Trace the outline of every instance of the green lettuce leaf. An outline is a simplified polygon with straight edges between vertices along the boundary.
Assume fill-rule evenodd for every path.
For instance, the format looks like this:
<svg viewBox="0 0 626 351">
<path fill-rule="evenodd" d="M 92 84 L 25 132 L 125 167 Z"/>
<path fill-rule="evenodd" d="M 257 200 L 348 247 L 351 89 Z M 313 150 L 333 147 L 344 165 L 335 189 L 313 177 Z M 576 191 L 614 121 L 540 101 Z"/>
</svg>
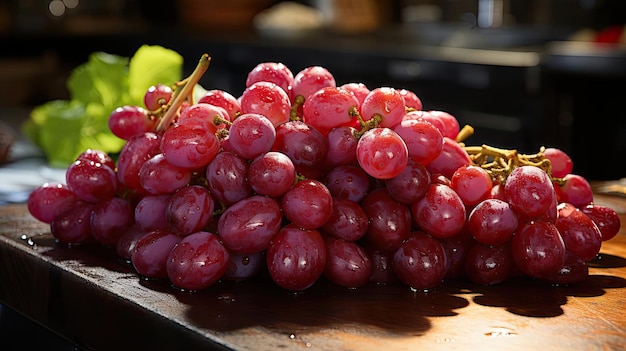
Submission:
<svg viewBox="0 0 626 351">
<path fill-rule="evenodd" d="M 182 76 L 183 58 L 174 51 L 158 46 L 151 46 L 145 45 L 140 47 L 130 60 L 129 71 L 129 86 L 128 90 L 132 100 L 135 104 L 142 103 L 146 90 L 156 82 L 167 85 L 171 85 L 180 80 Z"/>
<path fill-rule="evenodd" d="M 67 167 L 80 153 L 89 148 L 101 150 L 113 155 L 118 153 L 126 142 L 111 133 L 108 126 L 108 118 L 115 108 L 125 105 L 143 106 L 143 96 L 149 87 L 158 83 L 171 85 L 180 80 L 182 76 L 183 59 L 177 52 L 162 47 L 144 45 L 130 58 L 95 51 L 89 56 L 88 61 L 77 67 L 72 71 L 66 83 L 70 99 L 50 101 L 34 108 L 31 112 L 29 120 L 22 126 L 22 132 L 36 144 L 46 155 L 49 165 L 56 167 Z"/>
</svg>

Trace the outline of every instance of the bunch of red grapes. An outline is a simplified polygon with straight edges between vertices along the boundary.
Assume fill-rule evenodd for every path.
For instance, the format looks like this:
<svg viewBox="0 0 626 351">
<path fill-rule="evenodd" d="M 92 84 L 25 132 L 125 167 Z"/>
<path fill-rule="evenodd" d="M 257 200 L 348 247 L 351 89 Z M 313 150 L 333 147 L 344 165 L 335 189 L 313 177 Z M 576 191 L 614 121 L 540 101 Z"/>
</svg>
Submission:
<svg viewBox="0 0 626 351">
<path fill-rule="evenodd" d="M 280 287 L 301 292 L 322 278 L 349 289 L 373 283 L 384 284 L 401 283 L 418 290 L 433 289 L 448 279 L 465 279 L 475 284 L 492 285 L 523 275 L 555 284 L 582 283 L 589 275 L 587 263 L 599 254 L 602 242 L 616 236 L 621 220 L 612 208 L 595 204 L 589 181 L 573 172 L 573 161 L 558 148 L 541 148 L 537 154 L 526 155 L 489 146 L 465 146 L 467 131 L 450 112 L 425 110 L 419 97 L 409 90 L 390 87 L 369 88 L 357 81 L 338 85 L 330 71 L 318 65 L 294 73 L 279 62 L 262 62 L 248 73 L 245 90 L 238 96 L 219 89 L 210 90 L 196 102 L 190 93 L 204 70 L 197 68 L 188 79 L 173 86 L 155 85 L 146 92 L 143 106 L 122 106 L 112 112 L 109 122 L 110 131 L 127 142 L 115 159 L 102 151 L 87 149 L 66 169 L 66 183 L 45 183 L 32 192 L 27 204 L 31 215 L 48 224 L 58 244 L 95 244 L 107 246 L 132 265 L 141 278 L 164 279 L 182 290 L 195 291 L 205 289 L 221 280 L 241 281 L 265 274 Z"/>
</svg>

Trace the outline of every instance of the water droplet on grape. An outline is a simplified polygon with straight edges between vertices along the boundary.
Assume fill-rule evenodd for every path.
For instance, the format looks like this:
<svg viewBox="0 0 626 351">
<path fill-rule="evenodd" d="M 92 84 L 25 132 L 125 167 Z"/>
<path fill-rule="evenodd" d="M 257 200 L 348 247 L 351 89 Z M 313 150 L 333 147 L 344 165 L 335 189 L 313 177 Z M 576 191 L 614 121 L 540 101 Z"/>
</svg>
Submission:
<svg viewBox="0 0 626 351">
<path fill-rule="evenodd" d="M 208 148 L 203 144 L 197 144 L 196 147 L 196 151 L 201 154 L 203 154 L 207 152 Z"/>
</svg>

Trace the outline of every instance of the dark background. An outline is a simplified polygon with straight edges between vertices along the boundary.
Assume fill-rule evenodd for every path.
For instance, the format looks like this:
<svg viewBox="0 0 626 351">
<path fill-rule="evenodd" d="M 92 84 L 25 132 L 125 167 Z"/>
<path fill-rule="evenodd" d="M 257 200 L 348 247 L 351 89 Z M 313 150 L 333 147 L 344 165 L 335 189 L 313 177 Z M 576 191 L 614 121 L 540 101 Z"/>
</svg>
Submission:
<svg viewBox="0 0 626 351">
<path fill-rule="evenodd" d="M 253 16 L 281 1 L 123 0 L 64 0 L 4 0 L 0 6 L 0 107 L 29 107 L 53 99 L 66 97 L 65 80 L 72 68 L 84 62 L 93 50 L 131 57 L 140 44 L 158 44 L 178 51 L 185 59 L 185 68 L 189 73 L 203 52 L 212 55 L 211 67 L 200 83 L 206 88 L 221 88 L 237 96 L 243 89 L 247 72 L 261 61 L 279 61 L 288 65 L 294 73 L 309 65 L 325 65 L 335 76 L 338 84 L 353 81 L 363 82 L 370 88 L 386 85 L 413 90 L 423 101 L 425 109 L 445 110 L 456 116 L 461 123 L 474 125 L 476 132 L 466 143 L 518 149 L 521 153 L 535 153 L 541 145 L 563 148 L 574 160 L 575 172 L 593 180 L 616 179 L 626 175 L 626 163 L 622 162 L 626 146 L 626 120 L 622 100 L 626 78 L 626 35 L 619 36 L 626 22 L 626 2 L 621 0 L 393 0 L 362 0 L 376 7 L 376 23 L 366 28 L 329 28 L 295 35 L 260 32 L 253 25 Z M 489 2 L 501 6 L 502 23 L 481 27 L 479 19 Z M 519 64 L 499 59 L 502 52 L 516 56 L 534 53 L 537 63 Z M 341 23 L 359 18 L 358 8 L 345 11 Z M 48 8 L 53 4 L 65 4 L 63 15 L 53 16 Z M 325 1 L 297 1 L 304 5 L 315 6 Z M 334 0 L 338 8 L 346 1 Z"/>
<path fill-rule="evenodd" d="M 365 83 L 368 87 L 391 86 L 410 89 L 422 99 L 425 108 L 449 111 L 463 124 L 470 123 L 477 129 L 467 144 L 488 144 L 534 154 L 541 145 L 562 148 L 574 158 L 574 171 L 592 180 L 618 179 L 626 176 L 626 115 L 624 108 L 626 73 L 626 35 L 620 34 L 626 22 L 626 0 L 503 0 L 490 2 L 503 5 L 501 24 L 481 27 L 478 20 L 486 0 L 419 0 L 371 1 L 377 8 L 375 25 L 364 28 L 329 28 L 297 35 L 261 32 L 253 26 L 252 17 L 280 1 L 124 0 L 65 0 L 1 0 L 0 5 L 0 120 L 4 111 L 30 108 L 50 100 L 67 98 L 65 81 L 71 69 L 86 61 L 90 52 L 101 51 L 130 57 L 141 44 L 158 44 L 178 51 L 185 59 L 185 70 L 190 73 L 202 52 L 212 55 L 212 64 L 200 83 L 206 88 L 220 88 L 237 95 L 243 91 L 247 72 L 261 61 L 279 61 L 289 66 L 294 73 L 310 65 L 324 65 L 335 75 L 338 85 L 352 81 Z M 77 350 L 75 346 L 38 327 L 6 306 L 0 306 L 0 348 L 4 350 L 24 349 Z M 537 58 L 535 63 L 519 64 L 515 59 L 530 54 Z M 63 15 L 53 16 L 49 10 L 52 5 L 62 5 Z M 357 11 L 351 10 L 346 15 L 358 20 Z M 314 7 L 319 1 L 297 1 Z"/>
</svg>

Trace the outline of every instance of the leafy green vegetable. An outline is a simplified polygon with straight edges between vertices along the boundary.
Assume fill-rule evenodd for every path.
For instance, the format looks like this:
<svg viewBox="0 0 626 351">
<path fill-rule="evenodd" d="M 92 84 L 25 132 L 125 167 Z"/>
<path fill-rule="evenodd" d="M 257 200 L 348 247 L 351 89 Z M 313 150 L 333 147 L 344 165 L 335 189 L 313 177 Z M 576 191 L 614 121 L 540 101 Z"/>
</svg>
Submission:
<svg viewBox="0 0 626 351">
<path fill-rule="evenodd" d="M 120 151 L 125 141 L 114 136 L 109 130 L 108 121 L 110 114 L 115 108 L 125 105 L 143 105 L 143 96 L 149 87 L 158 83 L 170 85 L 181 80 L 183 63 L 183 58 L 177 52 L 158 46 L 143 45 L 130 58 L 99 52 L 92 53 L 87 62 L 75 68 L 71 73 L 67 81 L 70 100 L 53 100 L 36 107 L 32 110 L 29 120 L 23 125 L 22 132 L 34 142 L 44 152 L 50 165 L 54 167 L 67 167 L 82 152 L 88 148 L 97 149 L 113 154 Z"/>
</svg>

